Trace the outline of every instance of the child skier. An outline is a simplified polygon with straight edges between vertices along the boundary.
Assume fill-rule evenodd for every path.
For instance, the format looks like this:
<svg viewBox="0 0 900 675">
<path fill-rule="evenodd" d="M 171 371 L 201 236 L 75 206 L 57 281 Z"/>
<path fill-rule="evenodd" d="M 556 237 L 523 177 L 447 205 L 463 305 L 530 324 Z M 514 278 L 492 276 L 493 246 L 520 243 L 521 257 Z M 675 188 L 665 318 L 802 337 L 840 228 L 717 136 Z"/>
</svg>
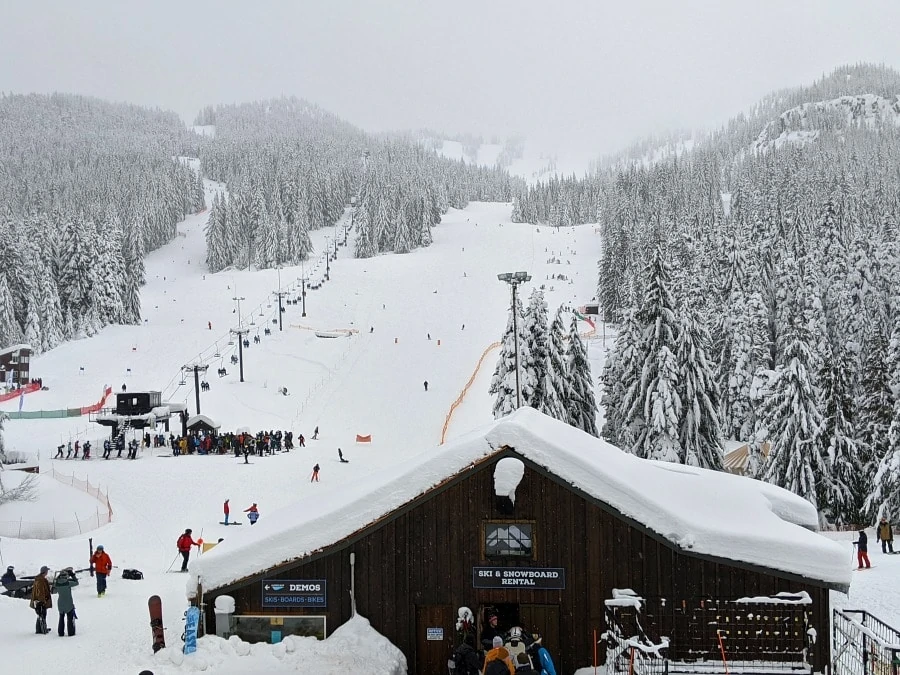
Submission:
<svg viewBox="0 0 900 675">
<path fill-rule="evenodd" d="M 859 539 L 853 543 L 857 546 L 858 569 L 870 568 L 871 566 L 867 553 L 867 536 L 864 530 L 858 531 Z"/>
<path fill-rule="evenodd" d="M 249 508 L 244 510 L 245 513 L 248 513 L 248 518 L 250 521 L 251 526 L 256 523 L 259 517 L 258 507 L 256 503 L 253 503 Z"/>
</svg>

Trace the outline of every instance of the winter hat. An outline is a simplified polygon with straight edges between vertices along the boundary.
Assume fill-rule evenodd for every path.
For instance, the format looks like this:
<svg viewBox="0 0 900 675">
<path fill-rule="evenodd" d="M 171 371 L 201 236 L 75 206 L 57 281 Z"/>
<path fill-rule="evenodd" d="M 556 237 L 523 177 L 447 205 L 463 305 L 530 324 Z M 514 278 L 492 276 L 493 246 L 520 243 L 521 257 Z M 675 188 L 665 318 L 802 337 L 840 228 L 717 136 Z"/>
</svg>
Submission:
<svg viewBox="0 0 900 675">
<path fill-rule="evenodd" d="M 530 660 L 526 652 L 520 652 L 516 657 L 516 661 L 518 665 L 526 665 L 531 666 Z"/>
<path fill-rule="evenodd" d="M 43 574 L 49 572 L 49 568 L 46 566 L 42 566 L 40 569 L 40 573 Z"/>
<path fill-rule="evenodd" d="M 503 645 L 503 641 L 502 637 L 498 636 L 494 636 L 492 642 L 492 647 L 495 648 L 500 647 Z"/>
<path fill-rule="evenodd" d="M 189 528 L 185 530 L 185 533 L 190 534 L 192 533 L 192 529 Z"/>
<path fill-rule="evenodd" d="M 98 551 L 100 551 L 104 550 L 104 546 L 102 544 L 98 544 L 96 547 L 97 552 Z"/>
<path fill-rule="evenodd" d="M 12 565 L 7 567 L 7 571 L 13 571 L 14 569 L 14 565 L 13 567 Z"/>
</svg>

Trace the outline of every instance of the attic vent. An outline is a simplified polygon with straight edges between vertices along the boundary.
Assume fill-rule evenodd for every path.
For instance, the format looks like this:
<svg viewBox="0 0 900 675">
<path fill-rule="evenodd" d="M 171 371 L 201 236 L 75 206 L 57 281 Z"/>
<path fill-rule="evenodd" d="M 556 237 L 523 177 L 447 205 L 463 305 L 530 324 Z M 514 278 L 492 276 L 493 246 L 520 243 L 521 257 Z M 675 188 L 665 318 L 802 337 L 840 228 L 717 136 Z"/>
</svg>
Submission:
<svg viewBox="0 0 900 675">
<path fill-rule="evenodd" d="M 525 466 L 520 460 L 513 458 L 507 457 L 499 460 L 495 466 L 494 473 L 494 487 L 496 496 L 508 498 L 513 505 L 515 504 L 515 492 L 524 475 Z"/>
</svg>

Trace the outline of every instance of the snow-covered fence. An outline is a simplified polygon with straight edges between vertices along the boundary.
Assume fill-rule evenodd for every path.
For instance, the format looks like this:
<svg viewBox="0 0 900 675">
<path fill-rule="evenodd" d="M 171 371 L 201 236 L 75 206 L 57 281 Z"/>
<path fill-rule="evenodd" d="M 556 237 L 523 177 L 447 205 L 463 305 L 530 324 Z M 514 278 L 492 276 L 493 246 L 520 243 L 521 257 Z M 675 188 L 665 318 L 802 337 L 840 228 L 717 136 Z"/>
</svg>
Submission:
<svg viewBox="0 0 900 675">
<path fill-rule="evenodd" d="M 607 627 L 602 635 L 607 647 L 606 659 L 607 673 L 627 673 L 631 675 L 651 675 L 668 673 L 668 662 L 661 652 L 668 648 L 668 638 L 661 638 L 658 644 L 646 633 L 642 625 L 641 615 L 644 599 L 640 597 L 631 589 L 613 589 L 613 598 L 605 600 L 605 616 Z"/>
<path fill-rule="evenodd" d="M 833 628 L 832 675 L 898 675 L 900 671 L 900 632 L 864 610 L 842 610 L 834 609 L 832 624 Z"/>
<path fill-rule="evenodd" d="M 96 498 L 99 503 L 95 513 L 86 516 L 73 513 L 74 520 L 55 520 L 38 522 L 21 519 L 17 521 L 0 521 L 0 537 L 9 537 L 27 539 L 56 539 L 78 535 L 98 528 L 112 521 L 113 511 L 108 496 L 87 480 L 79 479 L 74 476 L 67 476 L 52 469 L 48 472 L 43 472 L 42 475 L 47 475 L 66 485 L 82 491 Z"/>
</svg>

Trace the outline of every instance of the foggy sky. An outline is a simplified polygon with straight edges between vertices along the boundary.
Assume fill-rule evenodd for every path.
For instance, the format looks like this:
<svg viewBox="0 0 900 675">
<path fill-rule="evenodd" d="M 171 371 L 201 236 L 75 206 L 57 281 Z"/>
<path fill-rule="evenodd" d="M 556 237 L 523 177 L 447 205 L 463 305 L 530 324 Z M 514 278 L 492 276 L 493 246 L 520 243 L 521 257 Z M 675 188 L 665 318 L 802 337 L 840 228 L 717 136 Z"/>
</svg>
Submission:
<svg viewBox="0 0 900 675">
<path fill-rule="evenodd" d="M 900 68 L 900 3 L 817 0 L 600 1 L 534 0 L 303 0 L 184 1 L 0 0 L 0 92 L 67 91 L 169 108 L 191 121 L 202 105 L 292 95 L 308 99 L 371 131 L 427 127 L 441 131 L 507 135 L 521 133 L 544 145 L 604 151 L 621 147 L 647 133 L 675 128 L 703 128 L 722 123 L 775 88 L 808 83 L 839 65 L 869 60 Z"/>
</svg>

